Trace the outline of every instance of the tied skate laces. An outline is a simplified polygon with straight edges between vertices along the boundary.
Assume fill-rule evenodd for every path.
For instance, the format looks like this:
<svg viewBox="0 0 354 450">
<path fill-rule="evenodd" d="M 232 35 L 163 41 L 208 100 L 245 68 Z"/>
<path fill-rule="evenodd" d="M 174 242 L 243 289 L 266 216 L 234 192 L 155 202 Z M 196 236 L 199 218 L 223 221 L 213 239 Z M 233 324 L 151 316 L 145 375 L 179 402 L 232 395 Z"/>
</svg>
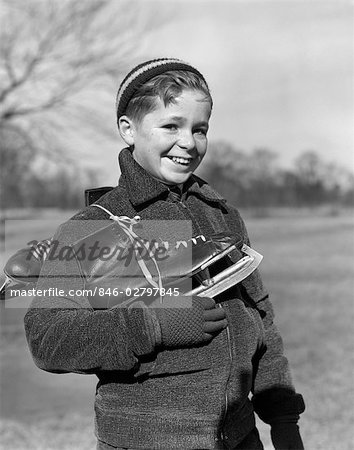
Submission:
<svg viewBox="0 0 354 450">
<path fill-rule="evenodd" d="M 36 244 L 31 246 L 31 252 L 33 257 L 37 260 L 41 262 L 46 260 L 51 250 L 52 240 L 54 239 L 50 238 L 41 241 Z"/>
<path fill-rule="evenodd" d="M 117 222 L 128 237 L 132 244 L 135 253 L 136 259 L 145 277 L 151 286 L 158 289 L 161 294 L 163 288 L 161 274 L 156 260 L 152 251 L 148 246 L 133 230 L 133 226 L 137 224 L 140 220 L 140 216 L 135 216 L 134 218 L 130 218 L 127 216 L 116 216 L 107 209 L 100 205 L 96 204 L 90 205 L 97 207 L 105 211 L 109 216 L 109 218 Z M 153 277 L 141 255 L 140 250 L 143 248 L 147 252 L 154 264 L 157 272 L 158 278 L 157 283 L 153 278 Z"/>
</svg>

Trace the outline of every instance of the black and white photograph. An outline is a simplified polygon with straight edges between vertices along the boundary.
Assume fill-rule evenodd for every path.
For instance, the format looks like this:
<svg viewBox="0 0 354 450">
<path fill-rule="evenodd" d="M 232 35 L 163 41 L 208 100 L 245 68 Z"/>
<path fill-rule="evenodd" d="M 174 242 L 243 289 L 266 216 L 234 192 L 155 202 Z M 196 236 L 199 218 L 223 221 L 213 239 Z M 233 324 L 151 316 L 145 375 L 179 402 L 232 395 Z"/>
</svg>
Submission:
<svg viewBox="0 0 354 450">
<path fill-rule="evenodd" d="M 354 3 L 349 0 L 0 0 L 0 450 L 354 450 L 354 303 Z"/>
</svg>

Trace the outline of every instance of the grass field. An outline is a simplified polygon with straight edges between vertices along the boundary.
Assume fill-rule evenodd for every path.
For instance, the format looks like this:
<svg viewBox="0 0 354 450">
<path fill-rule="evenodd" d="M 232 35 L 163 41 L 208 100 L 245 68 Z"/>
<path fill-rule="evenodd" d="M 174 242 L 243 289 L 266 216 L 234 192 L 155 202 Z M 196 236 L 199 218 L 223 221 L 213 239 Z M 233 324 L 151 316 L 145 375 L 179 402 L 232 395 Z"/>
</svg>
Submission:
<svg viewBox="0 0 354 450">
<path fill-rule="evenodd" d="M 260 219 L 250 218 L 246 221 L 254 248 L 264 255 L 261 270 L 266 285 L 272 296 L 278 326 L 283 335 L 286 351 L 292 366 L 294 381 L 298 391 L 304 395 L 307 408 L 300 421 L 304 441 L 307 450 L 354 450 L 354 441 L 352 428 L 354 421 L 354 342 L 353 338 L 354 310 L 353 298 L 354 286 L 354 216 L 349 214 L 332 217 L 301 215 L 294 214 Z M 93 432 L 93 397 L 96 380 L 94 376 L 48 374 L 35 367 L 28 352 L 23 332 L 22 318 L 26 310 L 17 308 L 5 308 L 1 304 L 1 413 L 0 444 L 6 450 L 92 450 L 96 447 Z M 62 218 L 50 216 L 40 230 L 23 221 L 11 227 L 4 259 L 29 239 L 49 236 L 56 225 L 68 216 Z M 266 449 L 271 449 L 267 426 L 259 424 Z"/>
</svg>

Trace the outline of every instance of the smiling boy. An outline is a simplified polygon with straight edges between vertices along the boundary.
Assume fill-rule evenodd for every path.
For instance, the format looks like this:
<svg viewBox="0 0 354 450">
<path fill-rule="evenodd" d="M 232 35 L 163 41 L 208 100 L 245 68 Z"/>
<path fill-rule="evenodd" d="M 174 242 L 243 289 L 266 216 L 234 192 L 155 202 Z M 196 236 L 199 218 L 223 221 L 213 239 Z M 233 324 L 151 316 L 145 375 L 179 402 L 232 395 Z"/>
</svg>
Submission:
<svg viewBox="0 0 354 450">
<path fill-rule="evenodd" d="M 273 322 L 273 309 L 256 270 L 238 285 L 213 299 L 206 297 L 165 296 L 161 299 L 163 307 L 93 309 L 88 298 L 77 296 L 37 298 L 25 318 L 27 338 L 36 364 L 44 370 L 58 372 L 95 373 L 99 379 L 95 401 L 97 446 L 99 450 L 118 448 L 139 449 L 263 449 L 255 423 L 254 411 L 271 427 L 271 436 L 276 449 L 303 449 L 297 422 L 305 407 L 301 395 L 295 392 L 279 334 Z M 120 133 L 128 147 L 119 154 L 121 174 L 118 186 L 75 216 L 73 220 L 101 220 L 123 216 L 132 218 L 139 214 L 142 221 L 183 221 L 191 225 L 193 236 L 214 236 L 226 233 L 240 244 L 230 256 L 229 263 L 234 263 L 242 257 L 241 246 L 249 243 L 246 228 L 237 210 L 231 206 L 204 181 L 193 174 L 207 152 L 207 136 L 212 100 L 205 78 L 194 67 L 178 59 L 164 58 L 143 63 L 132 70 L 123 81 L 117 95 L 117 120 Z M 90 276 L 69 277 L 78 272 L 77 261 L 73 259 L 50 264 L 45 262 L 37 288 L 52 286 L 55 278 L 57 286 L 71 287 L 75 292 L 86 287 Z M 54 237 L 65 245 L 72 244 L 73 238 L 63 225 Z"/>
<path fill-rule="evenodd" d="M 208 124 L 211 113 L 211 104 L 209 99 L 201 92 L 193 90 L 184 90 L 172 103 L 165 105 L 162 99 L 156 98 L 154 109 L 142 118 L 134 118 L 124 115 L 119 118 L 119 128 L 121 135 L 127 144 L 133 148 L 134 159 L 151 175 L 156 179 L 168 185 L 179 185 L 185 183 L 200 164 L 207 150 L 207 138 Z"/>
</svg>

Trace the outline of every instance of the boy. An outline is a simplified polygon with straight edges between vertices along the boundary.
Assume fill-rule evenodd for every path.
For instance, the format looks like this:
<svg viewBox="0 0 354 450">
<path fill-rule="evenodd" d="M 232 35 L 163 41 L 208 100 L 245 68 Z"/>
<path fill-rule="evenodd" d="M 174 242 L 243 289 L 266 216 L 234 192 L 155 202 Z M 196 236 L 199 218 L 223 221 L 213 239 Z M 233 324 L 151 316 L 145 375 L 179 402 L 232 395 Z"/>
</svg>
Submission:
<svg viewBox="0 0 354 450">
<path fill-rule="evenodd" d="M 91 264 L 90 270 L 82 271 L 76 258 L 68 258 L 64 261 L 46 261 L 37 288 L 44 289 L 55 285 L 64 295 L 36 299 L 25 317 L 27 339 L 36 364 L 44 370 L 58 372 L 95 373 L 99 379 L 95 400 L 97 446 L 98 450 L 119 448 L 138 449 L 263 449 L 255 423 L 254 410 L 271 428 L 272 441 L 276 449 L 303 449 L 297 422 L 304 405 L 301 395 L 296 393 L 292 385 L 287 361 L 283 354 L 282 341 L 273 323 L 273 312 L 257 270 L 235 287 L 213 299 L 207 297 L 163 296 L 148 307 L 93 309 L 89 299 L 78 294 L 89 284 L 96 266 Z M 117 120 L 120 133 L 129 148 L 122 150 L 119 156 L 121 175 L 118 186 L 99 199 L 96 203 L 76 215 L 71 222 L 105 220 L 109 217 L 130 224 L 130 232 L 136 215 L 143 221 L 184 221 L 192 226 L 192 236 L 210 236 L 225 233 L 234 237 L 241 236 L 241 243 L 249 243 L 246 230 L 237 210 L 231 207 L 205 182 L 193 174 L 206 153 L 208 125 L 212 107 L 212 99 L 205 79 L 195 68 L 177 59 L 165 58 L 144 62 L 132 70 L 123 81 L 117 95 Z M 64 223 L 54 238 L 63 245 L 74 245 L 91 231 L 84 226 L 75 232 Z M 242 254 L 238 247 L 231 255 L 232 262 L 239 260 Z M 81 272 L 81 277 L 72 276 Z"/>
</svg>

